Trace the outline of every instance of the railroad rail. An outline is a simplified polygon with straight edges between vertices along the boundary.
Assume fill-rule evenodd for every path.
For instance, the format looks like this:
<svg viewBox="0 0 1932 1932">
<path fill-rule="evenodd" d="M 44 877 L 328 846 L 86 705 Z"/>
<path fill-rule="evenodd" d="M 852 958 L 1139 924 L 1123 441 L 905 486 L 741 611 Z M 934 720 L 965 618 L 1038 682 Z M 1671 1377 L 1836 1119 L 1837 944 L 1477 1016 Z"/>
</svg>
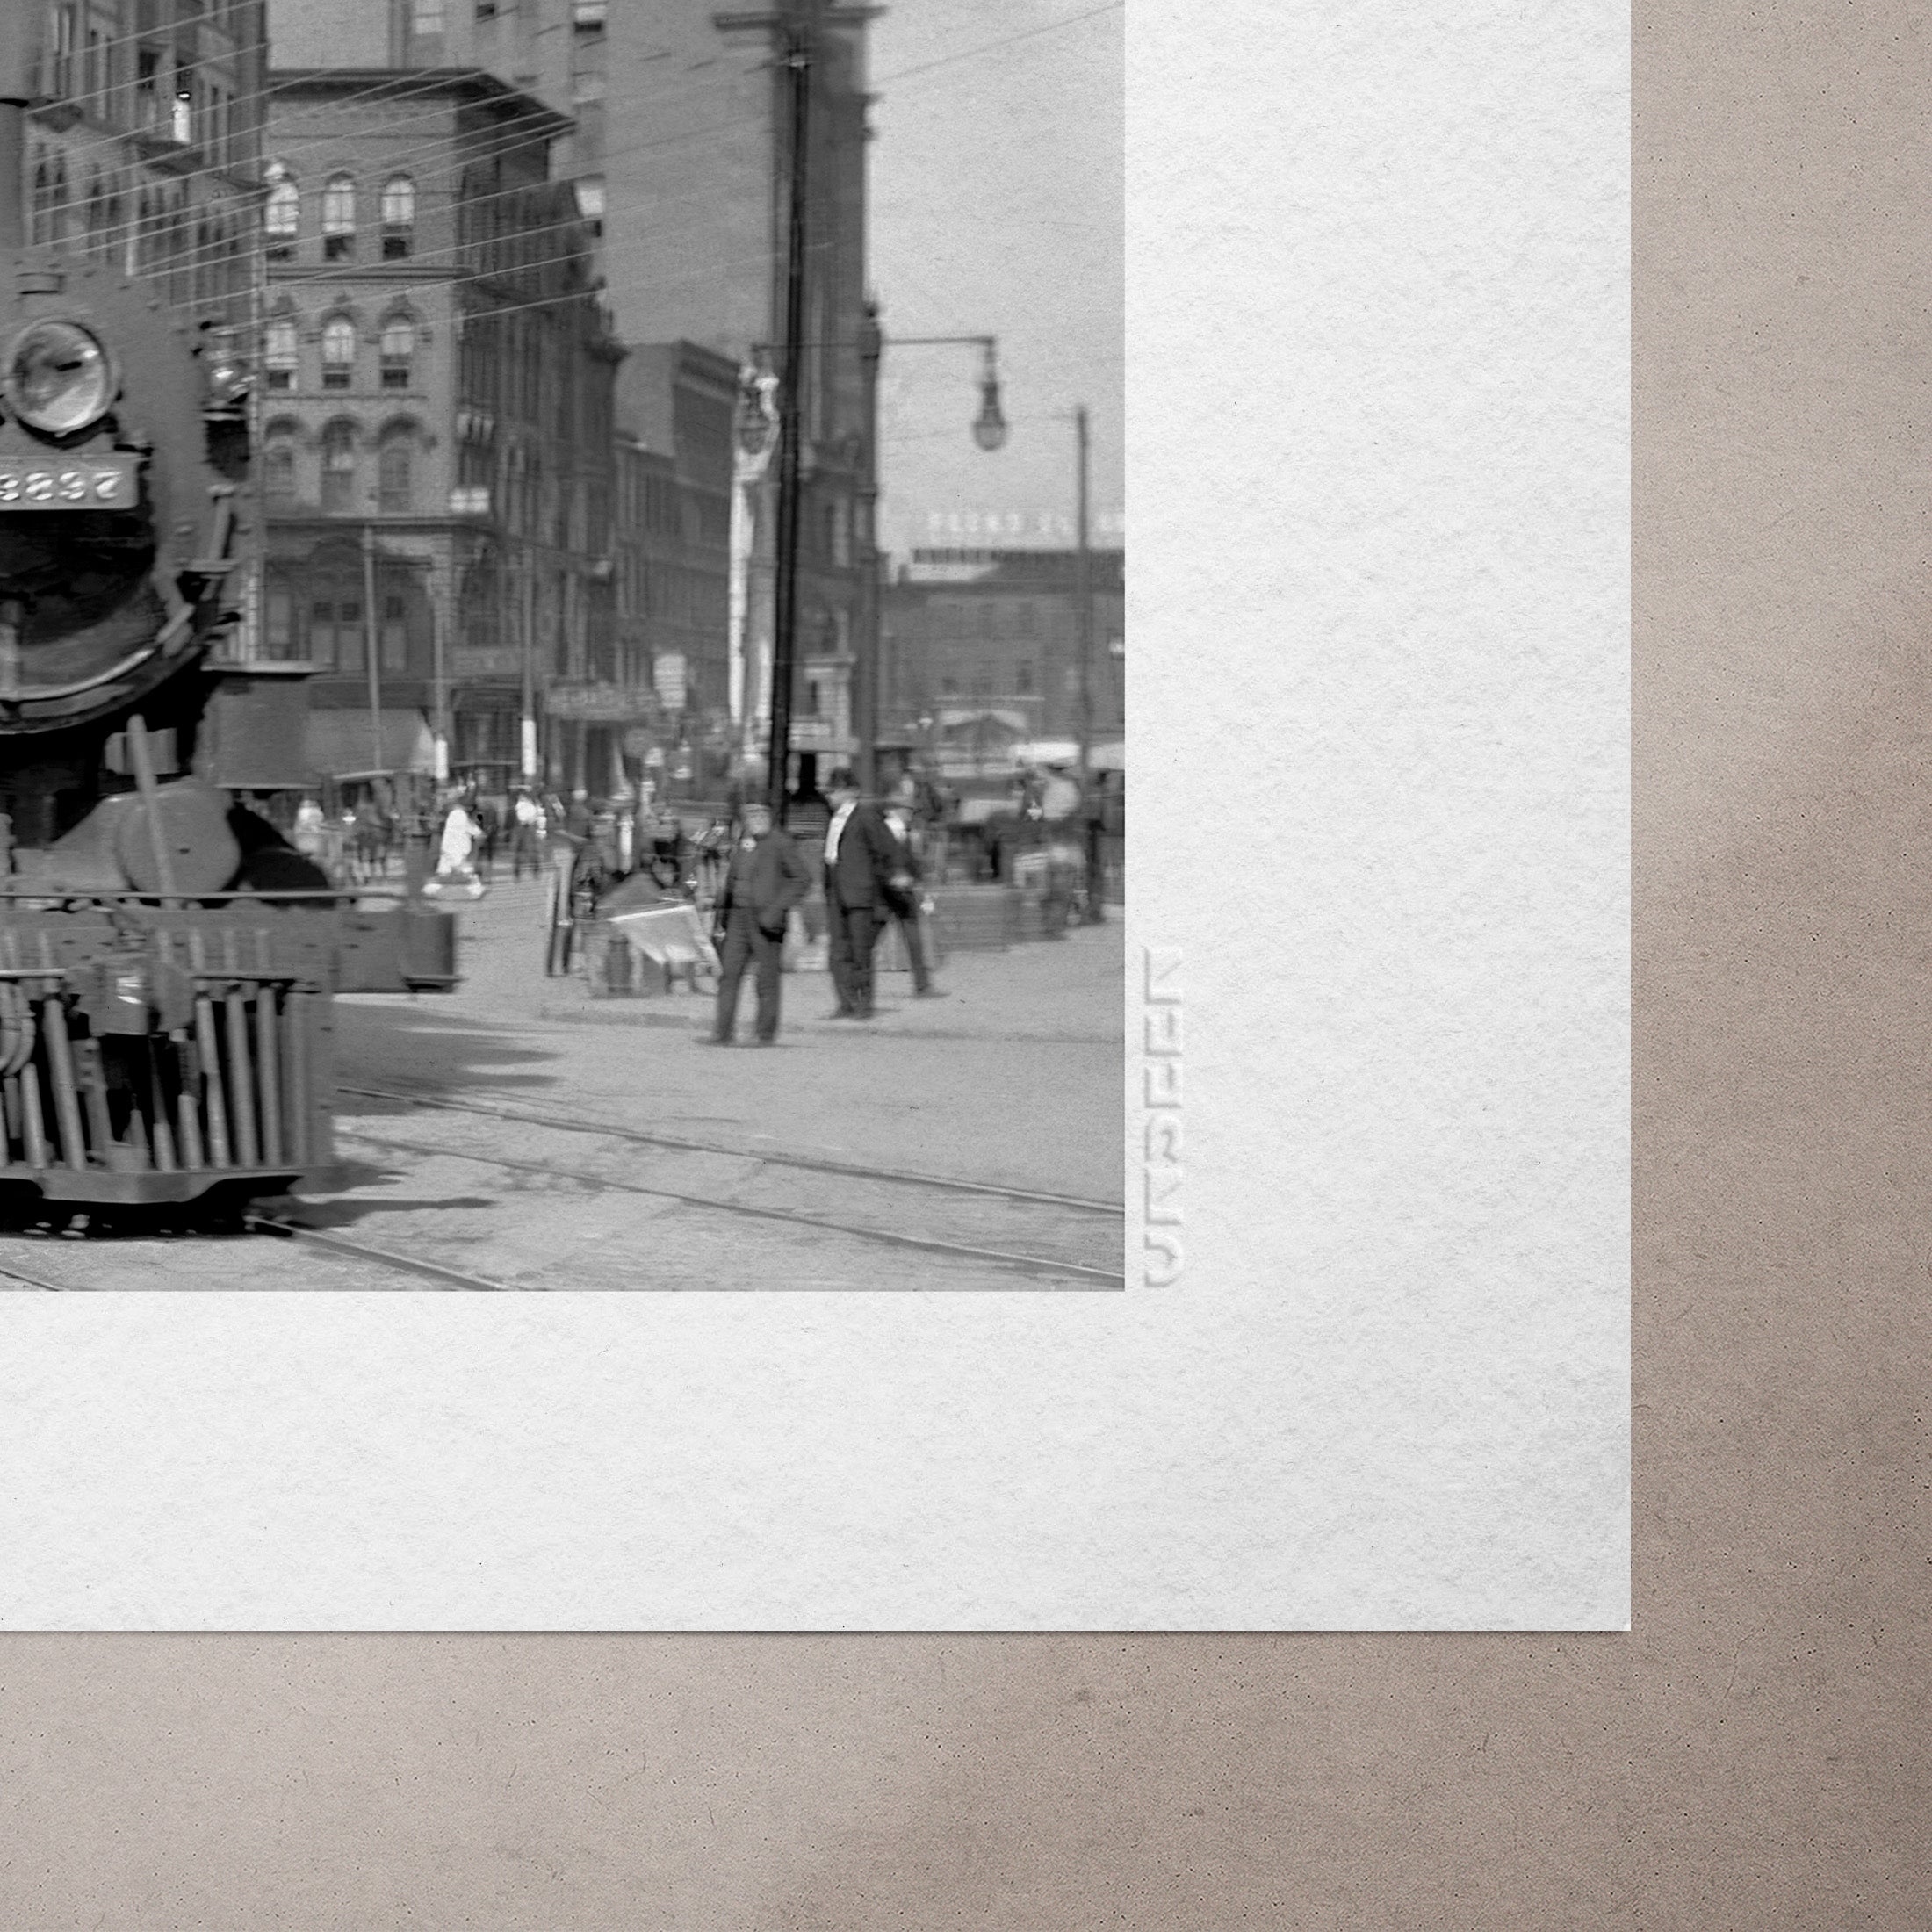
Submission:
<svg viewBox="0 0 1932 1932">
<path fill-rule="evenodd" d="M 1109 1287 L 1125 1286 L 1121 1272 L 1050 1257 L 1015 1252 L 854 1223 L 793 1208 L 759 1205 L 558 1167 L 553 1164 L 378 1135 L 358 1128 L 338 1126 L 338 1138 L 429 1157 L 469 1162 L 505 1171 L 530 1173 L 594 1190 L 627 1193 L 745 1218 L 772 1221 L 913 1251 L 981 1263 L 1027 1273 L 1071 1277 Z M 854 1168 L 845 1171 L 869 1179 L 908 1179 Z M 728 1152 L 732 1158 L 761 1161 L 762 1157 L 737 1150 L 703 1150 Z"/>
<path fill-rule="evenodd" d="M 776 1225 L 999 1273 L 1057 1281 L 1088 1290 L 1117 1290 L 1126 1286 L 1121 1267 L 1098 1265 L 1091 1251 L 1094 1217 L 1120 1220 L 1118 1205 L 1040 1190 L 879 1167 L 808 1154 L 737 1147 L 525 1107 L 385 1088 L 343 1086 L 342 1092 L 424 1110 L 623 1143 L 640 1143 L 703 1163 L 721 1161 L 782 1186 L 789 1172 L 845 1183 L 847 1198 L 825 1205 L 740 1199 L 689 1186 L 589 1171 L 585 1166 L 386 1133 L 377 1126 L 336 1122 L 338 1140 L 418 1161 L 442 1159 L 541 1179 L 584 1192 L 634 1195 L 719 1216 Z M 400 1246 L 385 1246 L 308 1221 L 299 1203 L 244 1210 L 237 1224 L 256 1235 L 382 1271 L 469 1292 L 511 1292 L 541 1284 L 501 1280 Z M 908 1229 L 897 1219 L 901 1211 L 852 1193 L 853 1184 L 881 1184 L 899 1200 L 921 1193 L 941 1228 Z M 998 1204 L 1010 1208 L 1032 1226 L 1017 1241 L 982 1238 L 970 1222 Z M 92 1283 L 53 1281 L 8 1259 L 0 1249 L 0 1283 L 52 1292 L 85 1290 Z M 965 1229 L 943 1229 L 946 1216 L 968 1220 Z M 1036 1251 L 1063 1244 L 1073 1254 Z M 191 1235 L 156 1238 L 192 1244 Z"/>
<path fill-rule="evenodd" d="M 1121 1203 L 902 1170 L 886 1169 L 781 1150 L 729 1146 L 586 1119 L 406 1090 L 380 1089 L 338 1082 L 337 1092 L 347 1094 L 501 1120 L 678 1150 L 757 1162 L 847 1178 L 926 1187 L 1032 1203 L 1117 1218 L 1125 1213 Z"/>
</svg>

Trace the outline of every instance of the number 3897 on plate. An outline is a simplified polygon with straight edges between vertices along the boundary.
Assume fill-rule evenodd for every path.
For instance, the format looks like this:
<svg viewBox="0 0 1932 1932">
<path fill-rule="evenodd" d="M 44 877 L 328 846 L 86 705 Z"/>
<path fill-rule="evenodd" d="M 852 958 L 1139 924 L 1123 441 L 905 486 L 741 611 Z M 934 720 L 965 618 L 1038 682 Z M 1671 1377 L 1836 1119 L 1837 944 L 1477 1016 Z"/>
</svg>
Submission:
<svg viewBox="0 0 1932 1932">
<path fill-rule="evenodd" d="M 0 460 L 0 511 L 32 510 L 120 509 L 135 508 L 139 497 L 133 463 L 95 461 L 55 466 L 26 465 Z"/>
</svg>

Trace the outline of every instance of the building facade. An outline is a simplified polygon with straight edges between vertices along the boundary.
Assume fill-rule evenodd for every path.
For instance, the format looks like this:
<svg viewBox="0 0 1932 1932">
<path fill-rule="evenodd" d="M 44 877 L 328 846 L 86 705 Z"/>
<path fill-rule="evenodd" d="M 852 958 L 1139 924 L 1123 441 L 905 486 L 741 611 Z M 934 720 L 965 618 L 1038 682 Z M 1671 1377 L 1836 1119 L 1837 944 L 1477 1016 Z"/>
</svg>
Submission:
<svg viewBox="0 0 1932 1932">
<path fill-rule="evenodd" d="M 382 68 L 278 72 L 271 78 L 262 234 L 267 269 L 262 343 L 262 478 L 270 537 L 262 635 L 266 654 L 314 662 L 312 757 L 325 772 L 447 767 L 502 783 L 521 768 L 523 717 L 539 721 L 538 762 L 552 782 L 573 782 L 584 753 L 580 722 L 544 703 L 551 687 L 614 674 L 616 640 L 611 554 L 613 393 L 618 351 L 595 286 L 574 194 L 550 174 L 550 151 L 569 124 L 540 103 L 478 69 L 407 77 Z"/>
<path fill-rule="evenodd" d="M 864 483 L 873 429 L 861 351 L 866 290 L 867 9 L 792 0 L 743 16 L 677 0 L 271 0 L 271 29 L 281 64 L 483 68 L 572 119 L 575 131 L 557 144 L 558 174 L 573 181 L 622 341 L 635 349 L 695 344 L 742 371 L 775 371 L 784 328 L 784 251 L 792 155 L 788 72 L 775 54 L 781 29 L 810 25 L 813 52 L 807 140 L 805 350 L 800 390 L 804 500 L 801 520 L 795 742 L 825 749 L 826 718 L 847 716 L 854 650 L 863 631 L 870 506 Z M 761 746 L 769 707 L 777 465 L 733 493 L 739 578 L 727 598 L 724 650 L 738 661 L 725 695 L 732 737 L 741 746 Z M 649 650 L 695 662 L 685 641 L 667 638 Z M 612 119 L 606 89 L 620 75 L 630 83 Z M 623 429 L 650 449 L 641 423 L 623 414 Z M 816 722 L 805 709 L 816 684 L 823 710 Z"/>
<path fill-rule="evenodd" d="M 1084 725 L 1094 743 L 1121 739 L 1124 732 L 1124 551 L 1101 550 L 1090 552 L 1091 639 L 1083 699 L 1079 561 L 1075 551 L 917 551 L 882 589 L 881 722 L 885 735 L 936 749 L 991 750 L 1014 740 L 1078 740 Z"/>
<path fill-rule="evenodd" d="M 31 110 L 26 157 L 30 237 L 35 243 L 77 246 L 119 263 L 126 275 L 152 281 L 156 298 L 169 306 L 245 323 L 260 270 L 254 238 L 266 38 L 263 0 L 11 0 L 35 11 L 39 103 Z"/>
</svg>

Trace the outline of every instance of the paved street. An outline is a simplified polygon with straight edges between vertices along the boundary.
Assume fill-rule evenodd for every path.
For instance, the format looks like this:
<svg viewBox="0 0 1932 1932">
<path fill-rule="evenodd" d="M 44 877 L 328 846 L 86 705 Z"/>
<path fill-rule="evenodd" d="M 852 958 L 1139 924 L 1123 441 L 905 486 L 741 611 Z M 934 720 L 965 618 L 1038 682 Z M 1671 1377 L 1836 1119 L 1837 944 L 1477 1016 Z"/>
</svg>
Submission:
<svg viewBox="0 0 1932 1932">
<path fill-rule="evenodd" d="M 0 1240 L 0 1267 L 66 1287 L 855 1289 L 1033 1290 L 1114 1287 L 1121 1265 L 1121 936 L 1119 923 L 998 953 L 955 954 L 938 976 L 948 998 L 913 1002 L 905 973 L 881 975 L 879 1018 L 868 1027 L 829 1020 L 830 987 L 823 972 L 786 976 L 784 1033 L 775 1050 L 703 1047 L 711 1003 L 688 993 L 594 998 L 581 980 L 543 977 L 540 889 L 500 880 L 484 901 L 462 912 L 462 986 L 451 996 L 363 996 L 336 1005 L 342 1192 L 305 1199 L 289 1215 L 309 1228 L 436 1272 L 415 1272 L 270 1234 Z"/>
</svg>

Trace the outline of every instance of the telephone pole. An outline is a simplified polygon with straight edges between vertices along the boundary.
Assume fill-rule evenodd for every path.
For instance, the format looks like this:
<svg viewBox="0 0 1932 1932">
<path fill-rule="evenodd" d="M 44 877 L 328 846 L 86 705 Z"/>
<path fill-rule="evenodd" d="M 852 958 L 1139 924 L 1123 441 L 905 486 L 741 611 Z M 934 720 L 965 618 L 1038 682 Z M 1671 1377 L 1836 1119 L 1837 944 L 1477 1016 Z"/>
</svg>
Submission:
<svg viewBox="0 0 1932 1932">
<path fill-rule="evenodd" d="M 811 208 L 808 174 L 811 133 L 811 105 L 822 28 L 864 25 L 881 11 L 875 6 L 828 4 L 825 0 L 792 0 L 768 12 L 713 14 L 713 25 L 720 32 L 760 32 L 768 35 L 785 85 L 784 133 L 775 156 L 785 215 L 782 341 L 779 346 L 780 434 L 775 557 L 773 660 L 768 783 L 775 817 L 782 822 L 790 746 L 792 702 L 797 646 L 803 478 L 803 390 L 809 344 L 805 341 Z"/>
<path fill-rule="evenodd" d="M 1084 403 L 1076 408 L 1078 457 L 1077 514 L 1077 613 L 1080 710 L 1078 769 L 1083 796 L 1086 787 L 1092 733 L 1092 667 L 1093 624 L 1089 520 L 1089 475 L 1090 436 L 1088 408 Z"/>
<path fill-rule="evenodd" d="M 784 62 L 789 82 L 788 218 L 776 539 L 774 651 L 768 780 L 774 823 L 784 821 L 797 644 L 801 476 L 801 390 L 803 374 L 807 249 L 807 178 L 813 33 L 809 8 L 801 20 L 786 22 Z"/>
</svg>

